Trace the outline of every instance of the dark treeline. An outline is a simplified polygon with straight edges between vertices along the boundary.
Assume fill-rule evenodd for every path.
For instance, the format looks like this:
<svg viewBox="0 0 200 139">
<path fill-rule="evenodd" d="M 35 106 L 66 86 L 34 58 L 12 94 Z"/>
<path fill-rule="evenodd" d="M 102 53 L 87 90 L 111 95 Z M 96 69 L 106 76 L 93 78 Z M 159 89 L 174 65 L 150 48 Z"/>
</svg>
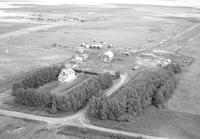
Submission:
<svg viewBox="0 0 200 139">
<path fill-rule="evenodd" d="M 62 68 L 53 66 L 54 67 L 49 67 L 41 69 L 41 71 L 36 71 L 38 72 L 34 73 L 18 82 L 13 85 L 13 93 L 15 96 L 15 102 L 18 104 L 32 107 L 36 107 L 40 108 L 45 109 L 52 113 L 66 112 L 75 112 L 79 110 L 84 107 L 92 96 L 94 95 L 98 96 L 101 91 L 106 89 L 110 87 L 113 83 L 111 74 L 107 73 L 96 75 L 98 76 L 93 76 L 89 78 L 69 91 L 68 92 L 67 91 L 65 96 L 63 95 L 61 96 L 53 94 L 50 92 L 38 92 L 37 89 L 40 86 L 52 81 L 57 80 L 57 77 L 60 72 Z"/>
<path fill-rule="evenodd" d="M 177 85 L 176 78 L 174 77 L 172 78 L 167 80 L 165 84 L 162 86 L 161 87 L 159 90 L 159 91 L 156 92 L 153 98 L 152 103 L 154 105 L 157 107 L 159 107 L 163 106 L 164 103 L 169 100 L 172 95 L 174 88 L 176 88 L 176 83 Z"/>
<path fill-rule="evenodd" d="M 17 91 L 18 88 L 24 88 L 22 89 L 33 88 L 38 88 L 38 87 L 47 83 L 58 79 L 58 76 L 61 71 L 64 67 L 64 65 L 59 66 L 53 65 L 54 66 L 50 66 L 42 68 L 36 71 L 29 75 L 28 75 L 16 83 L 13 84 L 13 88 L 12 88 L 14 96 L 16 94 L 16 90 L 18 93 L 20 91 Z"/>
<path fill-rule="evenodd" d="M 90 101 L 88 109 L 88 114 L 89 116 L 104 120 L 125 121 L 129 120 L 133 118 L 138 114 L 146 107 L 151 104 L 154 104 L 155 106 L 159 106 L 161 105 L 169 99 L 176 85 L 175 74 L 181 73 L 181 69 L 179 65 L 177 64 L 172 63 L 164 68 L 154 71 L 146 71 L 142 73 L 135 79 L 130 80 L 128 84 L 124 87 L 119 90 L 115 93 L 119 93 L 118 95 L 112 98 L 109 98 L 103 95 L 99 97 L 93 97 Z"/>
</svg>

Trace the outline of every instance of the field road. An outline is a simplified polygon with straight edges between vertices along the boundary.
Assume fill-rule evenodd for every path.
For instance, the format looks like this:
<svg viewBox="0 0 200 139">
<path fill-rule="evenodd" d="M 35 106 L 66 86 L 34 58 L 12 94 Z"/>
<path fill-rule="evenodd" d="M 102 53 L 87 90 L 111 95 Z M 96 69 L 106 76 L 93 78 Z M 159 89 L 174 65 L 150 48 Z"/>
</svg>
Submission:
<svg viewBox="0 0 200 139">
<path fill-rule="evenodd" d="M 31 114 L 20 112 L 8 110 L 2 109 L 0 109 L 0 115 L 5 115 L 7 116 L 20 118 L 39 121 L 45 122 L 49 124 L 69 125 L 73 125 L 77 126 L 84 125 L 83 119 L 85 119 L 85 113 L 86 109 L 84 109 L 71 116 L 63 117 L 50 117 L 42 116 Z M 127 73 L 120 75 L 120 81 L 116 83 L 116 84 L 106 91 L 107 96 L 109 96 L 110 95 L 125 83 L 126 79 L 127 79 L 128 75 Z"/>
<path fill-rule="evenodd" d="M 80 111 L 73 115 L 65 117 L 48 117 L 31 114 L 21 112 L 13 111 L 2 109 L 0 109 L 0 115 L 3 115 L 12 117 L 25 119 L 38 121 L 45 122 L 50 125 L 55 126 L 53 125 L 60 126 L 72 126 L 83 127 L 100 131 L 107 132 L 115 134 L 119 134 L 126 135 L 134 137 L 141 137 L 145 139 L 166 139 L 164 138 L 163 138 L 151 136 L 140 134 L 129 132 L 122 131 L 118 130 L 101 127 L 93 125 L 90 124 L 86 118 L 86 109 L 84 109 Z M 125 73 L 120 76 L 120 82 L 119 80 L 116 84 L 106 91 L 106 95 L 108 96 L 118 89 L 126 82 L 128 76 L 129 75 Z"/>
<path fill-rule="evenodd" d="M 179 33 L 173 37 L 168 41 L 164 42 L 156 47 L 155 46 L 156 50 L 159 46 L 159 49 L 166 50 L 170 52 L 176 52 L 183 47 L 192 41 L 200 32 L 200 24 L 197 24 L 189 28 L 184 31 Z"/>
<path fill-rule="evenodd" d="M 110 90 L 108 90 L 104 93 L 108 96 L 109 96 L 120 87 L 124 84 L 127 79 L 128 75 L 126 72 L 125 74 L 121 74 L 120 78 L 121 78 L 119 82 L 112 87 L 108 89 Z"/>
</svg>

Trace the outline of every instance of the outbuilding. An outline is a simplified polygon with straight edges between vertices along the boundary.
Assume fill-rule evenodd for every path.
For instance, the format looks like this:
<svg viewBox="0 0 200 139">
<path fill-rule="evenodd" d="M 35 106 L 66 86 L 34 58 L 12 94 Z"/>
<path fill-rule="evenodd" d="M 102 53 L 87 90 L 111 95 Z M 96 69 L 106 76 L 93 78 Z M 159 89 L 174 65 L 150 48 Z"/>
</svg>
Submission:
<svg viewBox="0 0 200 139">
<path fill-rule="evenodd" d="M 76 78 L 75 72 L 72 68 L 68 68 L 66 69 L 62 69 L 62 70 L 58 77 L 58 81 L 63 82 L 68 82 Z"/>
<path fill-rule="evenodd" d="M 114 53 L 111 51 L 106 51 L 108 52 L 104 53 L 103 57 L 103 61 L 107 63 L 112 61 L 114 58 Z"/>
</svg>

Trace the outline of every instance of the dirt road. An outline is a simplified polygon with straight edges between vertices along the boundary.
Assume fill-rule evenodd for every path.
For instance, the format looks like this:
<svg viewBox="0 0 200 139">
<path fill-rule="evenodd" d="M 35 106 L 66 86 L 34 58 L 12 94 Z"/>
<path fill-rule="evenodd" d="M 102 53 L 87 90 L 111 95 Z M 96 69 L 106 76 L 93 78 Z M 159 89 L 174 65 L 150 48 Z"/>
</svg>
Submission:
<svg viewBox="0 0 200 139">
<path fill-rule="evenodd" d="M 63 117 L 55 118 L 57 117 L 48 117 L 31 114 L 14 111 L 7 110 L 3 109 L 0 109 L 0 115 L 5 115 L 7 116 L 19 118 L 33 120 L 38 121 L 45 122 L 49 125 L 54 126 L 67 126 L 65 125 L 72 126 L 83 127 L 93 129 L 100 131 L 107 132 L 115 134 L 119 134 L 126 135 L 134 137 L 141 137 L 147 139 L 165 139 L 163 138 L 157 137 L 145 135 L 129 132 L 128 132 L 117 130 L 106 128 L 95 126 L 90 124 L 85 117 L 86 109 L 84 109 L 71 116 Z M 120 81 L 118 82 L 108 90 L 107 89 L 106 95 L 108 96 L 110 95 L 119 88 L 126 82 L 128 75 L 127 73 L 120 75 Z"/>
<path fill-rule="evenodd" d="M 108 96 L 109 96 L 120 87 L 124 84 L 127 79 L 128 75 L 126 72 L 125 74 L 121 74 L 120 78 L 121 78 L 119 82 L 112 87 L 106 92 L 104 93 Z"/>
<path fill-rule="evenodd" d="M 64 117 L 58 118 L 52 117 L 48 117 L 42 116 L 31 114 L 21 112 L 13 111 L 8 110 L 0 109 L 0 114 L 3 115 L 14 117 L 33 120 L 39 121 L 46 122 L 50 124 L 68 125 L 75 125 L 80 126 L 78 125 L 83 125 L 85 117 L 84 115 L 86 110 L 84 109 L 71 116 Z M 107 96 L 109 96 L 110 95 L 120 87 L 121 87 L 126 80 L 128 76 L 126 73 L 124 74 L 123 74 L 119 77 L 121 78 L 120 81 L 113 86 L 106 92 Z"/>
</svg>

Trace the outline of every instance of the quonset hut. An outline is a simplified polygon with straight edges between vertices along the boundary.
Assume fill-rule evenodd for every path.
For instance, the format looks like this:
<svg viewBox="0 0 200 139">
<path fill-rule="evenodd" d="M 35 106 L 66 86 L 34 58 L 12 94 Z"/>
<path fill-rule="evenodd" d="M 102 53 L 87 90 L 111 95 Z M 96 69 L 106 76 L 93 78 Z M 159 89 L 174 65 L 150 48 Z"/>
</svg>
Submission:
<svg viewBox="0 0 200 139">
<path fill-rule="evenodd" d="M 114 58 L 114 53 L 111 51 L 106 51 L 108 52 L 104 53 L 103 57 L 103 61 L 107 63 L 112 61 Z"/>
</svg>

